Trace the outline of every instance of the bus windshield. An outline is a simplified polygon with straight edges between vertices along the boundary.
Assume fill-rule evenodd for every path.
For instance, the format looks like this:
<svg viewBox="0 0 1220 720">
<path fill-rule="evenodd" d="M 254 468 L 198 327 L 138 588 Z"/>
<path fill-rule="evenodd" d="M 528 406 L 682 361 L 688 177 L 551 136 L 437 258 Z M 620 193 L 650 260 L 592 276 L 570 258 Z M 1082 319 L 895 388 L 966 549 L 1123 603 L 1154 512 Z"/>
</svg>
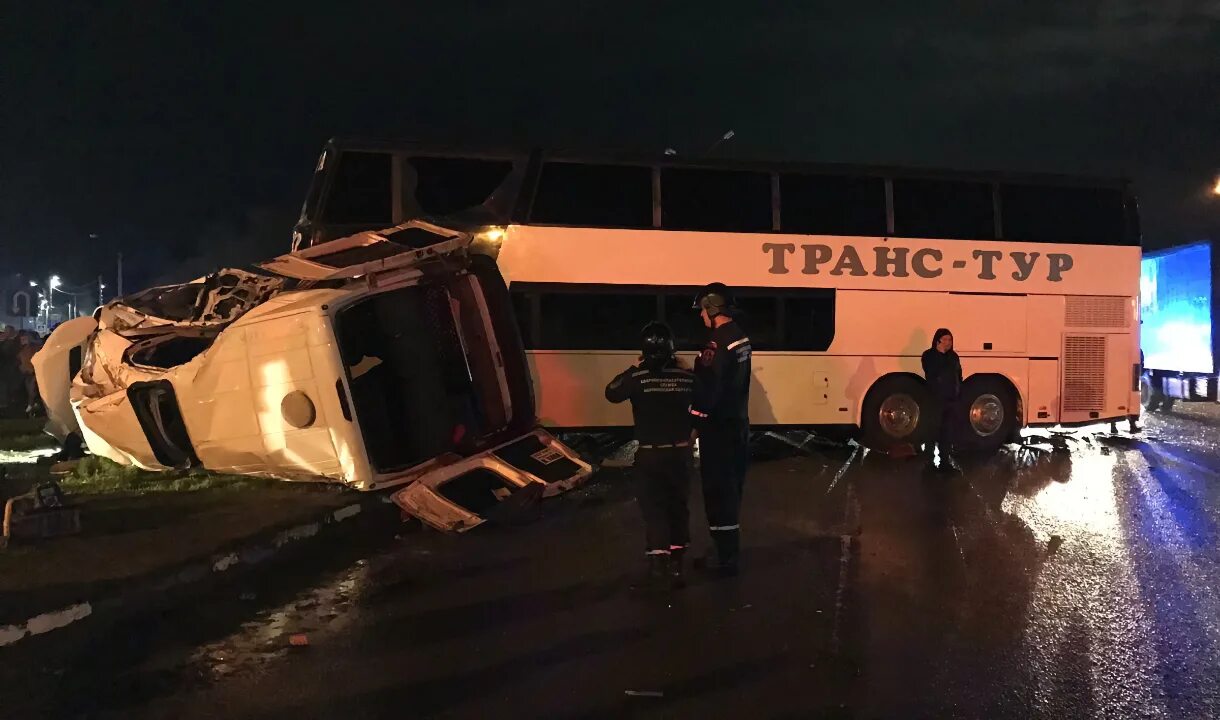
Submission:
<svg viewBox="0 0 1220 720">
<path fill-rule="evenodd" d="M 446 155 L 438 151 L 390 150 L 360 146 L 349 148 L 332 144 L 320 155 L 294 234 L 293 250 L 300 249 L 365 230 L 377 230 L 419 218 L 455 225 L 495 223 L 499 213 L 492 203 L 499 190 L 508 183 L 518 163 L 508 156 Z"/>
</svg>

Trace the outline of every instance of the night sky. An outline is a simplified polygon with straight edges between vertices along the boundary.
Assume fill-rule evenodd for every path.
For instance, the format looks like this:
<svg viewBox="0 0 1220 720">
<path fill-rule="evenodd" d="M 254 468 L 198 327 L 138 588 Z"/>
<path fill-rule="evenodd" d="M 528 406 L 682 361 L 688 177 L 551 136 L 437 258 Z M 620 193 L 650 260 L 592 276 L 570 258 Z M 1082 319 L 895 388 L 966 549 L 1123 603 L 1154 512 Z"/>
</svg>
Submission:
<svg viewBox="0 0 1220 720">
<path fill-rule="evenodd" d="M 128 284 L 187 279 L 221 264 L 240 264 L 285 250 L 316 158 L 327 137 L 361 135 L 516 144 L 700 154 L 729 128 L 737 136 L 714 151 L 722 156 L 1129 176 L 1141 195 L 1146 246 L 1162 246 L 1196 239 L 1220 227 L 1220 200 L 1207 194 L 1220 168 L 1220 1 L 904 2 L 893 12 L 867 11 L 862 3 L 597 2 L 520 0 L 514 3 L 402 2 L 318 11 L 296 2 L 280 13 L 245 3 L 62 3 L 7 3 L 0 47 L 5 147 L 0 195 L 0 258 L 6 271 L 59 272 L 72 282 L 112 273 L 116 250 L 128 258 Z"/>
</svg>

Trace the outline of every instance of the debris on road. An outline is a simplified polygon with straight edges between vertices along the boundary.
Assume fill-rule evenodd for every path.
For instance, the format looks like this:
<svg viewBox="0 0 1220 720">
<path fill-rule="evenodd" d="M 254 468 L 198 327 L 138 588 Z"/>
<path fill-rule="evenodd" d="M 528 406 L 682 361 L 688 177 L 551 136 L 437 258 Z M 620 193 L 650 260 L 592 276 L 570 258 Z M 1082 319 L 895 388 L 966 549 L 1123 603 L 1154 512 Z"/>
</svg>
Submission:
<svg viewBox="0 0 1220 720">
<path fill-rule="evenodd" d="M 27 493 L 7 499 L 3 506 L 3 532 L 0 547 L 5 547 L 11 539 L 43 539 L 80 533 L 81 529 L 80 509 L 68 502 L 57 482 L 50 481 L 39 484 Z"/>
<path fill-rule="evenodd" d="M 1058 535 L 1052 535 L 1049 540 L 1047 546 L 1047 554 L 1050 555 L 1055 553 L 1063 544 L 1063 538 Z"/>
<path fill-rule="evenodd" d="M 441 531 L 465 532 L 486 522 L 512 526 L 529 519 L 540 500 L 563 492 L 583 483 L 592 473 L 592 467 L 546 431 L 537 431 L 483 454 L 455 461 L 446 466 L 435 468 L 392 496 L 392 500 L 406 513 Z"/>
<path fill-rule="evenodd" d="M 660 691 L 646 690 L 624 690 L 625 694 L 629 696 L 636 697 L 662 698 L 664 697 L 664 693 Z"/>
<path fill-rule="evenodd" d="M 310 645 L 308 635 L 301 633 L 294 634 L 289 637 L 289 644 L 294 647 L 304 647 Z"/>
</svg>

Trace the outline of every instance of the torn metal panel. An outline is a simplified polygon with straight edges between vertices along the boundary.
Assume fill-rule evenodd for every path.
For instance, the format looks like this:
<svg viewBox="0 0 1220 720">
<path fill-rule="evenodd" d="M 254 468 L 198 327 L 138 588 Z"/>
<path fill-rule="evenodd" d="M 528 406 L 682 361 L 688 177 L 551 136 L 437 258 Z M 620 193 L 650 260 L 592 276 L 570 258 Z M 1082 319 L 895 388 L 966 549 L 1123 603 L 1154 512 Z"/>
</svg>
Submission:
<svg viewBox="0 0 1220 720">
<path fill-rule="evenodd" d="M 218 329 L 238 319 L 246 312 L 269 299 L 286 287 L 285 277 L 265 276 L 238 269 L 225 269 L 184 284 L 156 287 L 113 301 L 102 308 L 99 320 L 100 327 L 124 334 L 166 326 L 177 328 Z"/>
<path fill-rule="evenodd" d="M 32 360 L 40 394 L 48 418 L 44 430 L 62 443 L 72 433 L 79 434 L 80 428 L 71 404 L 71 382 L 80 369 L 87 341 L 97 327 L 97 322 L 91 317 L 74 318 L 61 324 L 48 337 L 42 348 L 33 356 Z"/>
<path fill-rule="evenodd" d="M 283 255 L 259 264 L 263 269 L 288 277 L 311 281 L 347 279 L 373 275 L 403 268 L 417 268 L 427 261 L 441 258 L 469 244 L 471 236 L 421 221 L 415 220 L 401 225 L 381 230 L 363 232 Z"/>
<path fill-rule="evenodd" d="M 546 431 L 538 430 L 496 448 L 425 473 L 390 498 L 406 512 L 440 531 L 465 532 L 486 522 L 510 522 L 537 500 L 564 492 L 585 482 L 592 473 L 591 467 Z"/>
</svg>

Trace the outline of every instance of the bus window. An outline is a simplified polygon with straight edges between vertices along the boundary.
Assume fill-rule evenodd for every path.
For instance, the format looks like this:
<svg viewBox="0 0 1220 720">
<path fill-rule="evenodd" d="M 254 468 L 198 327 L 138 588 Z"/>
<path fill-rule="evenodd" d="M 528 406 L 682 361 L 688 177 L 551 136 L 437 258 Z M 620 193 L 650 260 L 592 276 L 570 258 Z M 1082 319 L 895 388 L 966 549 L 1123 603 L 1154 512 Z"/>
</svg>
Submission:
<svg viewBox="0 0 1220 720">
<path fill-rule="evenodd" d="M 655 294 L 624 294 L 608 292 L 546 293 L 541 296 L 538 349 L 559 350 L 639 350 L 640 330 L 649 322 L 656 319 L 657 307 Z"/>
<path fill-rule="evenodd" d="M 794 233 L 857 236 L 884 236 L 886 232 L 886 205 L 884 179 L 877 178 L 782 174 L 779 179 L 781 198 L 780 204 L 781 231 Z"/>
<path fill-rule="evenodd" d="M 591 165 L 561 162 L 548 162 L 543 167 L 529 220 L 535 223 L 577 226 L 597 226 L 627 228 L 652 228 L 652 170 L 648 167 L 631 166 Z"/>
<path fill-rule="evenodd" d="M 995 239 L 994 209 L 991 185 L 986 183 L 917 179 L 894 179 L 893 184 L 893 196 L 895 235 L 902 237 L 964 239 Z"/>
<path fill-rule="evenodd" d="M 707 338 L 707 331 L 701 319 L 700 313 L 692 307 L 697 289 L 691 288 L 689 292 L 680 294 L 668 294 L 663 297 L 663 318 L 673 331 L 676 350 L 687 351 L 699 350 L 705 345 Z"/>
<path fill-rule="evenodd" d="M 772 229 L 771 187 L 769 174 L 760 172 L 705 170 L 697 169 L 664 168 L 661 172 L 662 227 L 668 229 L 740 232 L 768 232 Z"/>
<path fill-rule="evenodd" d="M 1127 220 L 1122 190 L 1117 189 L 1064 187 L 1005 184 L 1000 189 L 1003 239 L 1028 242 L 1052 242 L 1090 244 L 1138 244 L 1138 232 L 1128 233 L 1125 228 Z"/>
<path fill-rule="evenodd" d="M 773 350 L 780 349 L 779 326 L 779 302 L 776 296 L 737 297 L 737 304 L 741 323 L 749 337 L 752 348 L 756 350 Z"/>
<path fill-rule="evenodd" d="M 384 153 L 360 152 L 351 151 L 340 153 L 338 165 L 324 213 L 324 218 L 327 223 L 381 225 L 388 226 L 392 224 L 392 200 L 391 155 Z"/>
<path fill-rule="evenodd" d="M 520 292 L 512 292 L 511 295 L 514 312 L 521 338 L 525 349 L 534 349 L 537 345 L 534 329 L 534 318 L 535 294 Z"/>
<path fill-rule="evenodd" d="M 512 170 L 512 162 L 508 160 L 494 160 L 474 158 L 417 156 L 409 158 L 404 176 L 404 194 L 407 201 L 406 213 L 408 217 L 422 214 L 435 217 L 447 216 L 480 205 L 491 196 Z M 414 208 L 409 205 L 412 194 L 417 204 Z"/>
<path fill-rule="evenodd" d="M 824 296 L 806 297 L 784 297 L 784 336 L 783 349 L 797 351 L 826 351 L 832 343 L 835 333 L 834 290 L 826 290 Z"/>
</svg>

